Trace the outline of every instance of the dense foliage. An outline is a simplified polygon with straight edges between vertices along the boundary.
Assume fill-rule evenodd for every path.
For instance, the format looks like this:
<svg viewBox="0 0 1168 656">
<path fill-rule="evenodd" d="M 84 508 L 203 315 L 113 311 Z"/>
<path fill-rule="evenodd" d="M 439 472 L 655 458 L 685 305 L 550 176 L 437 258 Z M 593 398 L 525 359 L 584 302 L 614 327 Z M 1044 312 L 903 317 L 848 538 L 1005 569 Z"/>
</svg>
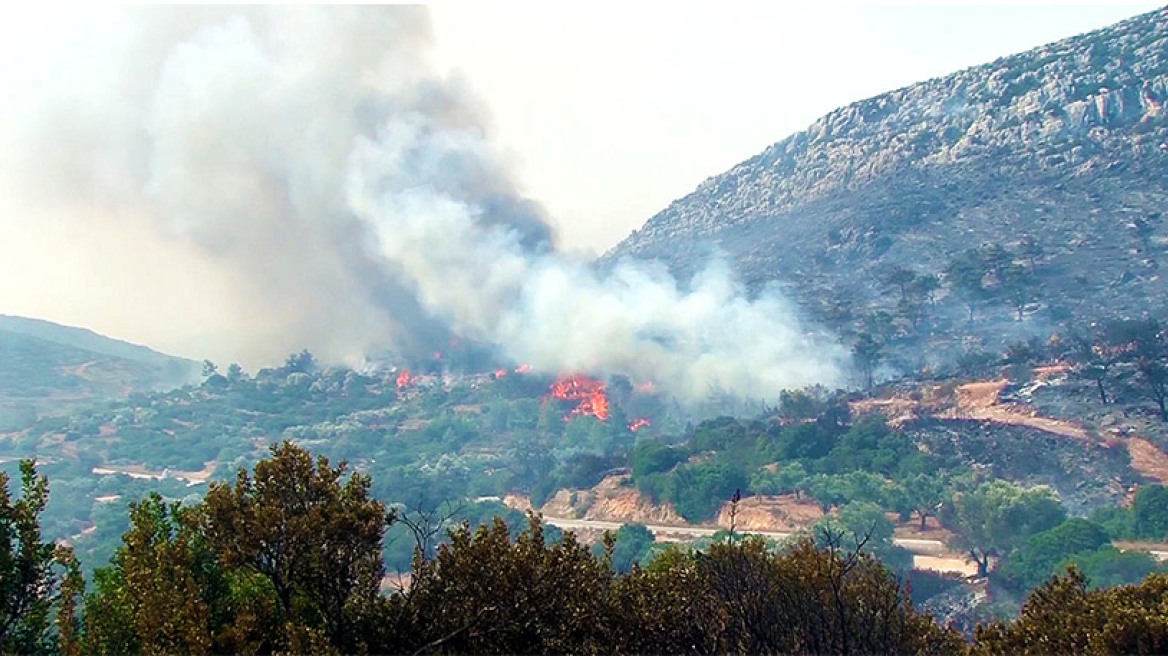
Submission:
<svg viewBox="0 0 1168 656">
<path fill-rule="evenodd" d="M 100 570 L 79 618 L 80 578 L 67 553 L 39 541 L 36 520 L 48 482 L 26 461 L 21 500 L 0 504 L 7 531 L 0 568 L 9 620 L 2 625 L 4 653 L 124 654 L 133 653 L 713 653 L 868 654 L 1160 653 L 1168 643 L 1168 611 L 1163 604 L 1168 578 L 1154 574 L 1139 585 L 1090 590 L 1078 568 L 1048 582 L 1029 597 L 1018 620 L 981 626 L 973 643 L 914 609 L 904 582 L 862 546 L 879 535 L 826 525 L 781 547 L 731 533 L 700 551 L 665 548 L 643 566 L 617 567 L 618 552 L 644 548 L 644 527 L 607 535 L 599 553 L 587 548 L 571 533 L 549 540 L 537 515 L 529 516 L 526 529 L 515 534 L 500 518 L 474 529 L 466 522 L 450 530 L 447 541 L 429 550 L 427 528 L 368 497 L 370 479 L 285 442 L 250 472 L 241 470 L 234 485 L 215 483 L 204 501 L 191 505 L 168 503 L 156 495 L 132 506 L 129 528 L 110 564 Z M 406 522 L 418 540 L 412 576 L 384 591 L 380 549 L 388 526 Z M 1073 520 L 1029 539 L 1037 558 L 1059 539 L 1088 551 L 1105 540 L 1097 527 Z M 872 512 L 858 506 L 840 516 L 844 526 Z M 20 578 L 20 572 L 35 572 L 35 580 Z"/>
</svg>

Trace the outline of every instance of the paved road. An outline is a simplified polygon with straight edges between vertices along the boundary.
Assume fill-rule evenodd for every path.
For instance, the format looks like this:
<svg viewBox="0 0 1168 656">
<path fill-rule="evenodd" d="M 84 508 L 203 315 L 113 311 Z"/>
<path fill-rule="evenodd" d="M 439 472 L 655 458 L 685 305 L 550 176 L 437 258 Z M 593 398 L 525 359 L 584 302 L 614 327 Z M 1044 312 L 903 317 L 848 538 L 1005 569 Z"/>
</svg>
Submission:
<svg viewBox="0 0 1168 656">
<path fill-rule="evenodd" d="M 660 541 L 688 541 L 712 536 L 721 529 L 709 527 L 677 526 L 646 524 L 646 528 Z M 562 529 L 612 531 L 618 530 L 623 524 L 622 522 L 595 520 L 587 520 L 544 516 L 543 521 Z M 896 538 L 893 543 L 915 553 L 933 555 L 946 553 L 945 545 L 939 540 L 908 539 Z M 752 531 L 740 531 L 745 534 L 758 535 L 768 538 L 779 540 L 790 537 L 792 533 L 782 532 Z"/>
</svg>

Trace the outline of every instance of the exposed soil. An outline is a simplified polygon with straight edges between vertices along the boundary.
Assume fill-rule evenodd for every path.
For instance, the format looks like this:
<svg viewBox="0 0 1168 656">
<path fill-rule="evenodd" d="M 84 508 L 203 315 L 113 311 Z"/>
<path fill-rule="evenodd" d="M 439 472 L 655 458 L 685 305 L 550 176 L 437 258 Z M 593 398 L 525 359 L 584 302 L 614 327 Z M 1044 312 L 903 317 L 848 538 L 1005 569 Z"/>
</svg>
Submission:
<svg viewBox="0 0 1168 656">
<path fill-rule="evenodd" d="M 1010 384 L 1009 380 L 1000 378 L 957 385 L 947 384 L 923 386 L 913 391 L 911 396 L 900 393 L 887 397 L 851 402 L 850 409 L 858 415 L 874 412 L 884 413 L 891 425 L 898 427 L 920 418 L 961 419 L 1032 428 L 1054 435 L 1109 447 L 1122 445 L 1129 451 L 1132 469 L 1149 479 L 1168 485 L 1168 456 L 1160 447 L 1143 437 L 1125 435 L 1115 430 L 1100 434 L 1085 427 L 1079 422 L 1040 415 L 1036 407 L 1016 401 L 1003 401 L 1001 397 Z M 1064 375 L 1071 369 L 1069 365 L 1059 363 L 1035 368 L 1032 373 L 1035 380 L 1048 381 Z"/>
<path fill-rule="evenodd" d="M 1157 446 L 1145 438 L 1139 437 L 1126 438 L 1126 442 L 1131 458 L 1132 468 L 1145 476 L 1168 486 L 1168 456 Z"/>
<path fill-rule="evenodd" d="M 764 531 L 773 532 L 796 531 L 810 526 L 823 517 L 823 513 L 818 505 L 806 499 L 796 499 L 794 495 L 783 495 L 779 496 L 754 496 L 741 498 L 737 508 L 737 513 L 733 520 L 737 529 L 749 531 Z M 729 528 L 731 524 L 731 504 L 727 503 L 721 508 L 717 520 L 717 525 L 724 528 Z"/>
<path fill-rule="evenodd" d="M 977 565 L 970 560 L 956 555 L 936 556 L 915 554 L 913 558 L 913 568 L 919 570 L 928 570 L 943 573 L 953 572 L 968 577 L 976 576 L 978 572 Z"/>
<path fill-rule="evenodd" d="M 670 504 L 655 505 L 630 484 L 628 475 L 608 476 L 593 488 L 585 490 L 560 490 L 539 509 L 548 516 L 580 519 L 676 525 L 686 525 L 685 521 Z"/>
<path fill-rule="evenodd" d="M 204 483 L 212 476 L 218 464 L 216 461 L 208 461 L 202 470 L 194 471 L 182 471 L 168 469 L 161 471 L 147 469 L 144 464 L 120 465 L 108 464 L 93 468 L 92 473 L 99 475 L 121 474 L 138 479 L 151 479 L 160 480 L 166 478 L 172 478 L 187 481 L 188 485 L 194 485 Z"/>
</svg>

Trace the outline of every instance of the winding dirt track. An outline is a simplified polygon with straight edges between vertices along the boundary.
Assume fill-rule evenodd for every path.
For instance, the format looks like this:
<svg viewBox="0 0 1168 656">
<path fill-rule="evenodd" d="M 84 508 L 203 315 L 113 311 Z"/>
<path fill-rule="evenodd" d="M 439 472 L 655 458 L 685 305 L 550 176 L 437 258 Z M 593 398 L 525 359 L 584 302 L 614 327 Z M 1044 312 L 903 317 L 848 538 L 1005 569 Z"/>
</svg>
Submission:
<svg viewBox="0 0 1168 656">
<path fill-rule="evenodd" d="M 666 542 L 687 542 L 706 537 L 710 537 L 726 529 L 710 527 L 653 525 L 649 523 L 646 527 L 658 540 Z M 569 530 L 617 531 L 623 525 L 622 522 L 551 517 L 544 515 L 543 519 L 545 523 Z M 939 540 L 904 538 L 895 538 L 893 543 L 915 553 L 933 555 L 945 554 L 946 550 L 945 545 Z M 767 531 L 745 530 L 740 532 L 744 534 L 761 536 L 766 538 L 780 540 L 791 537 L 794 533 Z"/>
</svg>

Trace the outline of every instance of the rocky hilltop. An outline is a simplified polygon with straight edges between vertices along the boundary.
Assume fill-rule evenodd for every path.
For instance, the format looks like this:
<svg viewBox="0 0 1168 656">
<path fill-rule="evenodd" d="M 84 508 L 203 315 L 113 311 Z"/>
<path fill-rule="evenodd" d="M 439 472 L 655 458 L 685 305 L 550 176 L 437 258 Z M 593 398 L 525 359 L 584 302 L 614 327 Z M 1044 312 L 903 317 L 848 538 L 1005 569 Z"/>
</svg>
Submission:
<svg viewBox="0 0 1168 656">
<path fill-rule="evenodd" d="M 1034 275 L 1033 294 L 1016 310 L 986 301 L 981 324 L 960 327 L 992 341 L 1008 320 L 1033 331 L 1098 316 L 1164 314 L 1168 295 L 1159 267 L 1165 238 L 1161 215 L 1168 203 L 1168 9 L 1161 9 L 1109 27 L 844 106 L 724 173 L 712 178 L 650 219 L 603 258 L 608 264 L 622 257 L 660 259 L 685 277 L 716 253 L 726 257 L 753 289 L 774 281 L 787 288 L 814 314 L 846 333 L 861 330 L 864 316 L 895 307 L 898 296 L 884 279 L 890 267 L 904 267 L 918 275 L 934 274 L 945 282 L 935 295 L 937 317 L 951 316 L 956 327 L 963 306 L 942 274 L 953 258 L 973 247 L 1001 246 Z"/>
</svg>

